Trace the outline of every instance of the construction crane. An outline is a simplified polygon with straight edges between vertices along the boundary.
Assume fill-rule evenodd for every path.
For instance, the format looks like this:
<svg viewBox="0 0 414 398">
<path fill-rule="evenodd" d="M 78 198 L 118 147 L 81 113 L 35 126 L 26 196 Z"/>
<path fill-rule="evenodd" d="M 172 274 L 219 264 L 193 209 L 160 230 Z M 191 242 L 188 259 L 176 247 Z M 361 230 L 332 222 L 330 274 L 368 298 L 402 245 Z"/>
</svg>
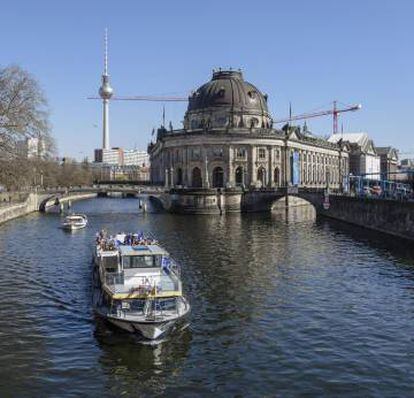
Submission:
<svg viewBox="0 0 414 398">
<path fill-rule="evenodd" d="M 188 97 L 171 96 L 116 96 L 111 98 L 111 101 L 115 100 L 122 101 L 142 101 L 163 102 L 184 102 L 188 101 Z M 95 96 L 91 97 L 87 97 L 87 99 L 96 100 L 101 100 L 101 97 Z"/>
<path fill-rule="evenodd" d="M 333 134 L 338 134 L 338 117 L 340 113 L 356 111 L 361 109 L 363 105 L 359 104 L 352 105 L 342 108 L 337 108 L 337 101 L 333 101 L 333 107 L 332 109 L 315 112 L 311 113 L 307 113 L 291 116 L 287 118 L 274 120 L 274 123 L 278 124 L 281 123 L 287 123 L 298 120 L 302 120 L 312 118 L 329 115 L 333 115 Z"/>
</svg>

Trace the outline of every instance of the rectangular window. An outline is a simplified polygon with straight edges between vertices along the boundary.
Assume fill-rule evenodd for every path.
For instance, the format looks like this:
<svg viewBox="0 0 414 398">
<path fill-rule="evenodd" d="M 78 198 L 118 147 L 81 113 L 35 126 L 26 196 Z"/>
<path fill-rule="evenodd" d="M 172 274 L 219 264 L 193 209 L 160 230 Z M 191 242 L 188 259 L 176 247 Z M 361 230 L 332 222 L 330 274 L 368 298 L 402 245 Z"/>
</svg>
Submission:
<svg viewBox="0 0 414 398">
<path fill-rule="evenodd" d="M 217 158 L 222 158 L 223 156 L 223 149 L 218 147 L 213 149 L 213 156 Z"/>
<path fill-rule="evenodd" d="M 199 160 L 200 158 L 200 150 L 199 148 L 195 148 L 191 150 L 191 156 L 192 160 Z"/>
<path fill-rule="evenodd" d="M 123 269 L 140 268 L 148 268 L 159 267 L 161 262 L 160 256 L 124 256 L 122 260 L 123 260 Z"/>
<path fill-rule="evenodd" d="M 239 159 L 246 159 L 246 154 L 247 156 L 246 149 L 244 148 L 237 148 L 236 151 L 236 158 Z"/>
<path fill-rule="evenodd" d="M 266 149 L 264 148 L 259 148 L 258 151 L 258 158 L 261 159 L 266 159 Z"/>
<path fill-rule="evenodd" d="M 278 162 L 280 159 L 280 153 L 278 149 L 276 149 L 275 152 L 275 158 Z"/>
<path fill-rule="evenodd" d="M 102 262 L 103 260 L 103 264 L 107 272 L 116 272 L 118 264 L 118 257 L 116 256 L 113 256 L 109 257 L 103 257 Z"/>
</svg>

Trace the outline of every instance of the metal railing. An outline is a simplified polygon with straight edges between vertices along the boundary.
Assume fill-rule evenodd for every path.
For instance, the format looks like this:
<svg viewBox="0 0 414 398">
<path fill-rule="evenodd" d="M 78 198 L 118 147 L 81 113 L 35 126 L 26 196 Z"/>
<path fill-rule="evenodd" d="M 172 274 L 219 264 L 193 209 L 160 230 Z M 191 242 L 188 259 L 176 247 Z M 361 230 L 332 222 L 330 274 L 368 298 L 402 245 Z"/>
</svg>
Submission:
<svg viewBox="0 0 414 398">
<path fill-rule="evenodd" d="M 139 284 L 135 286 L 130 286 L 125 284 L 125 280 L 124 273 L 105 273 L 104 277 L 105 279 L 105 284 L 115 293 L 125 293 L 145 295 L 151 296 L 152 295 L 156 295 L 165 292 L 181 292 L 182 288 L 182 283 L 178 276 L 173 273 L 166 275 L 162 275 L 154 281 L 146 278 Z"/>
</svg>

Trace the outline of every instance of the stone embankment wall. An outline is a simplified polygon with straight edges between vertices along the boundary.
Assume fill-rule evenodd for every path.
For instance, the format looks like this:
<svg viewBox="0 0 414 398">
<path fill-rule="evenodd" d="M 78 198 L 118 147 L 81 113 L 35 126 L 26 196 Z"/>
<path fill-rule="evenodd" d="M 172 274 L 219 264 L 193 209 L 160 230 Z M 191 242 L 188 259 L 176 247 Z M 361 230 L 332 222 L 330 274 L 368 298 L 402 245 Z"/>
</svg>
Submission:
<svg viewBox="0 0 414 398">
<path fill-rule="evenodd" d="M 8 205 L 4 205 L 0 207 L 0 223 L 2 223 L 15 218 L 28 214 L 37 210 L 38 208 L 38 195 L 34 193 L 30 193 L 25 200 L 19 203 L 10 204 Z"/>
<path fill-rule="evenodd" d="M 93 198 L 97 196 L 97 193 L 70 193 L 70 194 L 58 197 L 58 204 L 56 204 L 56 197 L 53 197 L 45 203 L 44 204 L 44 209 L 39 209 L 42 211 L 47 211 L 47 210 L 68 202 L 86 199 Z M 41 199 L 39 197 L 39 206 L 37 207 L 41 207 L 40 206 Z"/>
<path fill-rule="evenodd" d="M 29 193 L 25 195 L 26 199 L 19 203 L 14 203 L 0 206 L 0 224 L 18 217 L 23 216 L 28 214 L 39 210 L 39 206 L 40 202 L 44 199 L 44 194 Z M 88 194 L 82 193 L 84 194 L 75 194 L 64 197 L 65 202 L 69 200 L 73 201 L 91 198 L 95 197 L 96 193 Z"/>
<path fill-rule="evenodd" d="M 345 197 L 332 195 L 329 197 L 330 207 L 326 210 L 321 207 L 317 208 L 318 214 L 364 227 L 407 239 L 414 240 L 414 202 L 403 202 L 391 200 L 371 199 L 365 199 L 350 197 Z"/>
</svg>

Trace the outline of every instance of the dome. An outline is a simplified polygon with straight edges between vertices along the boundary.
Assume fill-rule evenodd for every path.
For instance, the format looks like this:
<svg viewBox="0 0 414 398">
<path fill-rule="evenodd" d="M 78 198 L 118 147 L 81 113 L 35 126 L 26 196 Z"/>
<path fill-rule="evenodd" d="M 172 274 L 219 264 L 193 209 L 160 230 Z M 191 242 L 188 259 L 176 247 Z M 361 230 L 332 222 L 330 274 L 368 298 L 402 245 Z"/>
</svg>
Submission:
<svg viewBox="0 0 414 398">
<path fill-rule="evenodd" d="M 212 128 L 233 126 L 240 127 L 249 127 L 266 128 L 270 127 L 271 120 L 267 104 L 267 96 L 263 95 L 255 86 L 250 83 L 245 81 L 241 71 L 226 70 L 214 71 L 211 80 L 197 89 L 193 93 L 189 98 L 189 103 L 185 119 L 187 123 L 187 128 L 191 129 L 202 128 L 207 124 Z"/>
</svg>

